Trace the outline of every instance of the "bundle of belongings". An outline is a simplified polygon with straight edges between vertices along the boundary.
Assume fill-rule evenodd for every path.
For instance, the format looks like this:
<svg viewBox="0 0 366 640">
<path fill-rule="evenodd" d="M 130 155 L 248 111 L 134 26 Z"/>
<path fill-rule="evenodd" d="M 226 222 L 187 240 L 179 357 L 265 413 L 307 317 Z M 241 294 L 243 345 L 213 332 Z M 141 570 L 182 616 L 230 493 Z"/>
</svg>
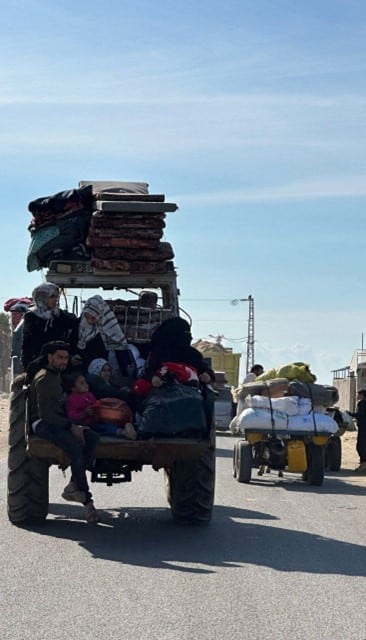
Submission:
<svg viewBox="0 0 366 640">
<path fill-rule="evenodd" d="M 29 203 L 28 208 L 33 216 L 29 229 L 31 234 L 31 242 L 28 253 L 27 262 L 28 271 L 49 267 L 51 261 L 87 261 L 95 273 L 115 272 L 124 273 L 160 273 L 173 269 L 171 261 L 174 256 L 171 244 L 161 241 L 165 226 L 165 216 L 167 212 L 177 211 L 176 203 L 167 203 L 163 194 L 153 195 L 148 193 L 148 184 L 140 182 L 79 181 L 79 188 L 57 193 L 52 196 L 42 197 Z"/>
<path fill-rule="evenodd" d="M 327 409 L 335 404 L 339 399 L 337 390 L 334 386 L 315 384 L 316 377 L 311 373 L 309 366 L 303 363 L 292 363 L 271 371 L 272 378 L 268 378 L 266 374 L 260 376 L 253 382 L 240 385 L 233 393 L 234 399 L 237 403 L 237 415 L 232 421 L 230 427 L 233 433 L 239 433 L 244 434 L 246 430 L 290 432 L 337 433 L 339 429 L 339 425 Z M 276 377 L 276 372 L 281 372 L 282 377 Z M 285 371 L 288 377 L 283 376 Z"/>
<path fill-rule="evenodd" d="M 24 315 L 29 309 L 33 303 L 33 299 L 26 297 L 20 298 L 11 298 L 6 301 L 3 306 L 4 311 L 11 313 L 11 329 L 13 333 L 16 330 Z"/>
<path fill-rule="evenodd" d="M 142 396 L 141 415 L 138 420 L 138 431 L 140 439 L 147 439 L 153 437 L 202 437 L 207 430 L 207 423 L 204 399 L 199 388 L 197 373 L 194 368 L 182 363 L 164 363 L 152 380 L 152 385 L 141 389 L 141 380 L 136 381 L 134 391 Z"/>
<path fill-rule="evenodd" d="M 27 258 L 27 270 L 32 271 L 47 267 L 52 260 L 84 260 L 90 258 L 86 245 L 86 239 L 91 215 L 92 197 L 92 187 L 88 186 L 80 189 L 73 189 L 57 193 L 52 196 L 42 197 L 29 203 L 28 208 L 33 216 L 32 220 L 28 228 L 31 234 L 31 241 Z"/>
</svg>

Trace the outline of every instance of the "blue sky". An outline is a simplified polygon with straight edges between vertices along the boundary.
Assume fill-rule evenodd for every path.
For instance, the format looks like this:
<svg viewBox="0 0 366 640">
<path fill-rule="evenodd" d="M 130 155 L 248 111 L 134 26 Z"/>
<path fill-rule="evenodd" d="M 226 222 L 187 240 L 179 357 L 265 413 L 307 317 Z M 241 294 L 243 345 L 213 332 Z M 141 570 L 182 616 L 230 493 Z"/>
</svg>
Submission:
<svg viewBox="0 0 366 640">
<path fill-rule="evenodd" d="M 30 215 L 26 207 L 32 199 L 76 186 L 80 179 L 142 180 L 149 183 L 151 193 L 165 193 L 168 200 L 179 203 L 179 212 L 168 214 L 166 239 L 174 245 L 182 305 L 192 317 L 194 338 L 224 334 L 224 344 L 245 352 L 246 345 L 235 341 L 246 335 L 248 307 L 245 302 L 233 307 L 229 301 L 252 294 L 255 301 L 255 358 L 267 368 L 292 361 L 306 360 L 321 382 L 331 382 L 331 370 L 348 364 L 366 329 L 366 298 L 364 294 L 366 173 L 365 151 L 366 5 L 362 0 L 290 0 L 190 1 L 58 0 L 2 0 L 0 32 L 0 181 L 2 201 L 1 300 L 26 295 L 42 280 L 42 272 L 26 273 Z"/>
</svg>

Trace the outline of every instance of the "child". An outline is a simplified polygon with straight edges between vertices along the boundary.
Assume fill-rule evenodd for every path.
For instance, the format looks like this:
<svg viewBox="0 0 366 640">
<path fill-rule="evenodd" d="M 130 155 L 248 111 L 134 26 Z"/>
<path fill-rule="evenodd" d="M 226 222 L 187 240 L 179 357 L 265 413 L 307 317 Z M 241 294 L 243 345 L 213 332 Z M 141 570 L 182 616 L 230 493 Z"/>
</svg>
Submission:
<svg viewBox="0 0 366 640">
<path fill-rule="evenodd" d="M 105 435 L 114 436 L 122 438 L 134 439 L 136 437 L 133 425 L 126 425 L 124 429 L 113 424 L 96 422 L 94 415 L 94 406 L 97 401 L 94 395 L 89 390 L 89 386 L 85 379 L 84 375 L 80 373 L 75 373 L 68 381 L 68 386 L 71 391 L 68 396 L 66 402 L 67 417 L 75 423 L 90 427 L 94 430 Z"/>
<path fill-rule="evenodd" d="M 128 388 L 115 386 L 111 382 L 111 368 L 107 360 L 101 358 L 97 358 L 92 360 L 88 367 L 88 372 L 86 377 L 90 388 L 97 399 L 107 397 L 117 398 L 125 401 L 130 405 L 131 399 L 131 394 Z"/>
</svg>

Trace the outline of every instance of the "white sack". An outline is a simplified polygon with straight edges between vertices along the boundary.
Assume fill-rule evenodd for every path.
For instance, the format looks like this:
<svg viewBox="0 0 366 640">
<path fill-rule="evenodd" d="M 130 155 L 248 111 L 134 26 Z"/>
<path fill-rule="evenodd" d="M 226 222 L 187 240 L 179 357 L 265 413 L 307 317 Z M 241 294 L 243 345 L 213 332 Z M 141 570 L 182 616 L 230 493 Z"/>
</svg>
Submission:
<svg viewBox="0 0 366 640">
<path fill-rule="evenodd" d="M 314 416 L 317 432 L 336 433 L 339 428 L 335 420 L 326 414 L 315 412 L 309 414 L 290 417 L 288 427 L 289 431 L 305 431 L 314 432 L 314 425 L 313 414 Z"/>
<path fill-rule="evenodd" d="M 271 413 L 269 409 L 247 408 L 237 416 L 235 427 L 243 435 L 246 429 L 262 431 L 272 431 Z M 276 410 L 273 411 L 274 427 L 274 431 L 303 432 L 310 432 L 314 433 L 314 422 L 312 413 L 305 415 L 298 415 L 289 417 L 286 413 Z M 338 425 L 329 415 L 321 413 L 314 413 L 316 428 L 319 433 L 336 433 L 338 430 Z"/>
<path fill-rule="evenodd" d="M 254 408 L 247 408 L 238 415 L 236 425 L 237 429 L 242 433 L 244 433 L 245 429 L 255 429 L 267 431 L 272 429 L 271 414 L 270 410 Z M 273 410 L 274 428 L 278 430 L 286 430 L 287 428 L 289 418 L 285 413 L 277 410 Z"/>
<path fill-rule="evenodd" d="M 267 397 L 259 395 L 255 395 L 249 396 L 246 399 L 247 406 L 253 408 L 268 409 L 272 406 L 273 410 L 276 410 L 285 413 L 289 416 L 293 416 L 298 414 L 299 410 L 298 404 L 299 398 L 295 396 L 282 397 L 276 398 L 272 398 L 270 403 L 270 399 Z M 311 408 L 311 403 L 310 405 L 309 411 Z"/>
<path fill-rule="evenodd" d="M 298 397 L 298 410 L 297 414 L 300 415 L 305 415 L 309 413 L 312 409 L 312 404 L 310 399 L 308 398 L 304 398 L 300 397 L 299 399 Z"/>
</svg>

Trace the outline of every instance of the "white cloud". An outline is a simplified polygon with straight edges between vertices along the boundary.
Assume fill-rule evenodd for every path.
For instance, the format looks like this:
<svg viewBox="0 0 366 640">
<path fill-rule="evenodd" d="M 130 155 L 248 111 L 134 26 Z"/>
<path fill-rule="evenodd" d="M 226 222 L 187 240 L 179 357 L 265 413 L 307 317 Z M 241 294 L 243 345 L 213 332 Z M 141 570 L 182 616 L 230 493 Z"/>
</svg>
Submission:
<svg viewBox="0 0 366 640">
<path fill-rule="evenodd" d="M 301 181 L 275 186 L 264 186 L 260 188 L 243 188 L 192 194 L 178 194 L 173 197 L 179 201 L 182 207 L 192 204 L 201 205 L 237 204 L 253 202 L 283 201 L 288 200 L 347 197 L 364 197 L 366 193 L 366 174 L 353 176 L 341 175 L 327 176 L 318 180 L 306 181 Z"/>
</svg>

